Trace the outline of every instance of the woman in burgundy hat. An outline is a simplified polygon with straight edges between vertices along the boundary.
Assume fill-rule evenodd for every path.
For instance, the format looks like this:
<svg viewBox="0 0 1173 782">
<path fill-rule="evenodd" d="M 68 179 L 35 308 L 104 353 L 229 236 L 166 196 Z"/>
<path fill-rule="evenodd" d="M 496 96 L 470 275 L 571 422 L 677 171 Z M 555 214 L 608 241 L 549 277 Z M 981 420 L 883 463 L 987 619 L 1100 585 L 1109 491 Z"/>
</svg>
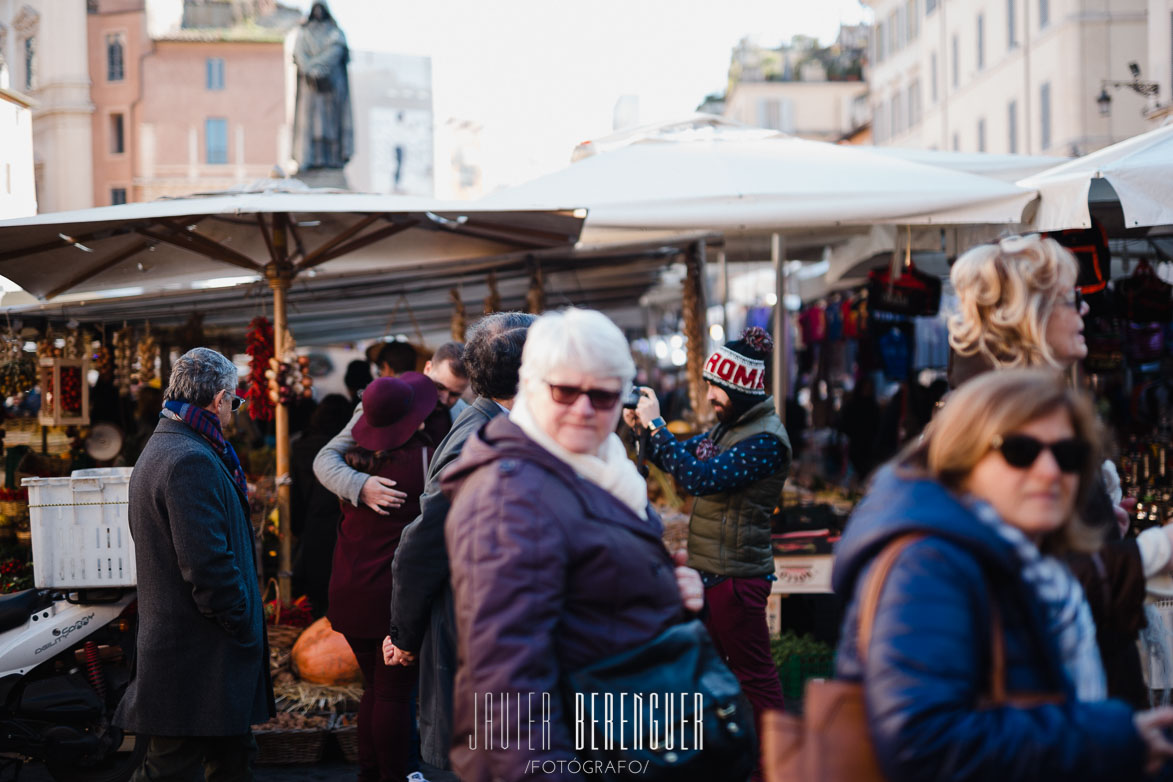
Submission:
<svg viewBox="0 0 1173 782">
<path fill-rule="evenodd" d="M 389 515 L 379 515 L 371 508 L 344 503 L 330 580 L 328 617 L 335 630 L 343 634 L 354 652 L 363 676 L 364 689 L 358 716 L 359 782 L 398 782 L 406 777 L 411 733 L 410 700 L 417 674 L 416 667 L 385 666 L 379 646 L 389 627 L 389 607 L 392 591 L 392 562 L 403 528 L 417 516 L 428 464 L 435 446 L 422 430 L 425 419 L 435 408 L 438 397 L 434 381 L 417 372 L 405 372 L 394 377 L 380 378 L 369 384 L 363 394 L 364 413 L 352 430 L 356 444 L 346 455 L 346 462 L 357 470 L 396 481 L 396 488 L 408 494 L 402 505 L 386 509 Z"/>
</svg>

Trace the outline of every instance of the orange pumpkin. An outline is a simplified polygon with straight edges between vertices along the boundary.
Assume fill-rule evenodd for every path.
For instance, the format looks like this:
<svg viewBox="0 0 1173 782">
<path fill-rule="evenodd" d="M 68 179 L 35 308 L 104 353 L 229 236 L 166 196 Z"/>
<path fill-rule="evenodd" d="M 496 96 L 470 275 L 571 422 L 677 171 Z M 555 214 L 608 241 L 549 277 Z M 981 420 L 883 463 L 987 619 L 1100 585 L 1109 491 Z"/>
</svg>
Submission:
<svg viewBox="0 0 1173 782">
<path fill-rule="evenodd" d="M 291 655 L 293 671 L 302 680 L 316 684 L 335 685 L 361 681 L 361 673 L 355 657 L 344 636 L 334 631 L 328 619 L 323 617 L 305 629 L 294 645 Z"/>
</svg>

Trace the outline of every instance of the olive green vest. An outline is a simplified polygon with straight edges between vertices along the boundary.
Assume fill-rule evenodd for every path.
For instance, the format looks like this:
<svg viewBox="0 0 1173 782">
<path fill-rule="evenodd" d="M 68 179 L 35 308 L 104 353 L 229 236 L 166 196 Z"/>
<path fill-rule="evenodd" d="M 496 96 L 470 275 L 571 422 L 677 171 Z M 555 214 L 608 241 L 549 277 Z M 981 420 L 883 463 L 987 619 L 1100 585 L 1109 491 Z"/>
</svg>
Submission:
<svg viewBox="0 0 1173 782">
<path fill-rule="evenodd" d="M 736 577 L 751 577 L 772 574 L 774 569 L 771 541 L 771 516 L 780 499 L 789 468 L 791 447 L 785 428 L 775 411 L 773 397 L 769 397 L 748 410 L 729 428 L 719 425 L 708 435 L 714 439 L 718 452 L 724 452 L 738 442 L 762 433 L 772 434 L 782 442 L 786 451 L 785 464 L 777 472 L 748 486 L 733 491 L 703 496 L 696 499 L 690 521 L 688 546 L 690 567 L 720 575 Z"/>
</svg>

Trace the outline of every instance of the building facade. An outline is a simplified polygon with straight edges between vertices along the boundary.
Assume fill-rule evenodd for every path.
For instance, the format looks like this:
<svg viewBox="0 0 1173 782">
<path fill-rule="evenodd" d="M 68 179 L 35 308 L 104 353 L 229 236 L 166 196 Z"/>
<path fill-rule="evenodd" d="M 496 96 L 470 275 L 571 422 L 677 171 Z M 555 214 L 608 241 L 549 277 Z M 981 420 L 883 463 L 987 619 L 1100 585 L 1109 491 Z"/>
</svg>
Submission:
<svg viewBox="0 0 1173 782">
<path fill-rule="evenodd" d="M 31 103 L 26 97 L 12 90 L 0 86 L 0 220 L 36 215 L 37 208 L 33 161 L 32 118 Z"/>
<path fill-rule="evenodd" d="M 868 69 L 873 138 L 876 144 L 969 152 L 1081 155 L 1139 133 L 1148 128 L 1149 100 L 1129 89 L 1113 89 L 1110 114 L 1103 116 L 1097 101 L 1106 80 L 1130 80 L 1130 63 L 1149 64 L 1151 6 L 1163 4 L 1156 0 L 863 0 L 875 13 L 869 44 Z M 1159 21 L 1169 35 L 1170 16 L 1166 12 Z"/>
<path fill-rule="evenodd" d="M 819 141 L 838 141 L 867 122 L 867 85 L 862 79 L 867 33 L 863 26 L 843 26 L 834 45 L 823 47 L 814 39 L 798 35 L 789 43 L 776 48 L 762 48 L 743 39 L 733 51 L 727 92 L 722 96 L 708 96 L 698 110 L 712 112 L 746 125 L 767 128 Z"/>
<path fill-rule="evenodd" d="M 87 55 L 86 4 L 83 0 L 0 0 L 0 86 L 22 93 L 30 99 L 36 196 L 40 211 L 57 211 L 86 208 L 93 205 L 92 116 L 95 108 L 91 100 Z"/>
</svg>

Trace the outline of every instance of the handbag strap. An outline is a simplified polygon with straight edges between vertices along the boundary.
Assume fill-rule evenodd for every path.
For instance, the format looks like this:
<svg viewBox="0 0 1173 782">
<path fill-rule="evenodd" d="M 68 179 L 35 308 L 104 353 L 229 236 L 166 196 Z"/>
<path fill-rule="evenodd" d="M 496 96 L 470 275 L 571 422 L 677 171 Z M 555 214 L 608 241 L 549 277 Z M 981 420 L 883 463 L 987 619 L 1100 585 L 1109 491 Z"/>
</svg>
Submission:
<svg viewBox="0 0 1173 782">
<path fill-rule="evenodd" d="M 861 666 L 865 663 L 883 586 L 897 558 L 908 546 L 928 536 L 922 533 L 911 533 L 900 536 L 886 545 L 877 557 L 867 578 L 862 595 L 859 620 L 858 651 Z M 1002 705 L 1013 701 L 1006 695 L 1006 671 L 1004 634 L 999 609 L 991 594 L 991 665 L 990 699 L 994 705 Z M 1026 696 L 1027 701 L 1054 702 L 1055 696 L 1050 695 Z"/>
</svg>

